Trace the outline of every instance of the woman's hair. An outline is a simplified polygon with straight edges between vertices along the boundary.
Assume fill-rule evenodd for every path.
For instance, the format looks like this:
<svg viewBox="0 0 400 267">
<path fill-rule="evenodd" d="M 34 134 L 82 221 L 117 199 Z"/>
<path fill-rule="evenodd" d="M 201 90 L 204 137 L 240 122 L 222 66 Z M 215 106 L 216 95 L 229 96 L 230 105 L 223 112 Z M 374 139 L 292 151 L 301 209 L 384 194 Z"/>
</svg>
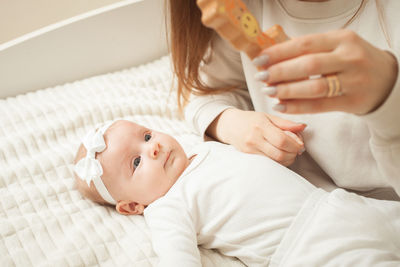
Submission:
<svg viewBox="0 0 400 267">
<path fill-rule="evenodd" d="M 177 94 L 178 106 L 181 111 L 187 102 L 191 93 L 198 95 L 215 94 L 232 89 L 234 88 L 209 88 L 200 80 L 199 73 L 200 64 L 209 60 L 207 51 L 212 45 L 211 41 L 215 32 L 202 24 L 201 19 L 201 11 L 198 7 L 195 0 L 168 0 L 165 7 L 166 13 L 167 36 L 173 64 L 174 74 L 177 79 Z M 362 0 L 361 4 L 355 13 L 346 23 L 343 28 L 347 27 L 358 16 L 365 5 L 366 1 Z"/>
<path fill-rule="evenodd" d="M 195 0 L 169 0 L 166 9 L 167 19 L 166 24 L 169 29 L 167 29 L 170 50 L 172 58 L 174 73 L 177 79 L 177 97 L 179 108 L 182 109 L 189 97 L 190 93 L 199 94 L 207 94 L 220 92 L 220 90 L 211 90 L 199 79 L 199 67 L 201 63 L 205 58 L 206 53 L 210 45 L 214 31 L 204 26 L 201 21 L 201 12 L 197 5 Z"/>
</svg>

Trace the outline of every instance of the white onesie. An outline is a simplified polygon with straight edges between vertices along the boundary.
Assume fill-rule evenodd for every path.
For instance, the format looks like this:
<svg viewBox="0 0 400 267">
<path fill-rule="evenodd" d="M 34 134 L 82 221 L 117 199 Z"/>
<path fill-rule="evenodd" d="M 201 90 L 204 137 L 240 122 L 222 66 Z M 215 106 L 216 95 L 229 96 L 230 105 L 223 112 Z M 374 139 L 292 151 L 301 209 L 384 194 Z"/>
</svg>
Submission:
<svg viewBox="0 0 400 267">
<path fill-rule="evenodd" d="M 217 249 L 225 255 L 236 257 L 249 266 L 323 266 L 343 266 L 358 263 L 362 260 L 369 266 L 379 263 L 387 266 L 400 264 L 400 202 L 376 200 L 364 198 L 339 189 L 329 193 L 315 187 L 297 174 L 266 157 L 238 152 L 234 147 L 214 142 L 207 142 L 196 147 L 192 153 L 197 155 L 168 193 L 148 206 L 143 213 L 151 232 L 154 250 L 159 257 L 161 266 L 201 266 L 198 245 L 211 249 Z"/>
</svg>

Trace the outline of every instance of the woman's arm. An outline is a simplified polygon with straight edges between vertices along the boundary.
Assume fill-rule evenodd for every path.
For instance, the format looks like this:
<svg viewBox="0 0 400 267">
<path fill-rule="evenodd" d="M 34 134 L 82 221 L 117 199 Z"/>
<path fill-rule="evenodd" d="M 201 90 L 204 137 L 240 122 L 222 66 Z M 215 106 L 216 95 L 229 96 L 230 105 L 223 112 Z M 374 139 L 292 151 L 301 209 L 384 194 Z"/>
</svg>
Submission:
<svg viewBox="0 0 400 267">
<path fill-rule="evenodd" d="M 185 111 L 185 117 L 194 127 L 199 134 L 204 136 L 205 134 L 219 141 L 233 145 L 243 152 L 262 154 L 267 156 L 286 166 L 291 164 L 295 159 L 304 149 L 303 143 L 298 136 L 284 132 L 287 131 L 297 133 L 301 132 L 305 128 L 304 124 L 285 121 L 267 114 L 249 111 L 253 109 L 247 89 L 241 61 L 239 53 L 233 49 L 229 43 L 216 36 L 212 48 L 213 48 L 210 60 L 205 64 L 201 66 L 201 79 L 206 85 L 215 88 L 224 87 L 232 87 L 241 88 L 232 91 L 216 95 L 197 96 L 193 96 Z"/>
<path fill-rule="evenodd" d="M 376 110 L 363 116 L 361 116 L 366 122 L 371 133 L 370 147 L 381 173 L 396 191 L 396 192 L 400 197 L 400 104 L 400 73 L 398 73 L 396 82 L 388 97 L 384 101 Z M 391 51 L 396 58 L 399 63 L 400 55 L 394 51 Z"/>
<path fill-rule="evenodd" d="M 363 39 L 354 32 L 347 30 L 339 30 L 320 34 L 315 34 L 296 38 L 281 44 L 276 45 L 263 51 L 268 56 L 268 62 L 262 66 L 268 74 L 264 81 L 274 88 L 277 93 L 269 95 L 280 100 L 277 110 L 286 113 L 296 114 L 303 113 L 315 113 L 331 111 L 341 111 L 358 115 L 365 121 L 368 126 L 371 137 L 369 145 L 382 175 L 396 190 L 400 196 L 400 85 L 399 78 L 398 57 L 394 51 L 390 52 L 378 48 Z M 336 75 L 339 81 L 342 94 L 334 97 L 328 97 L 329 85 L 325 77 L 329 75 Z M 315 79 L 308 79 L 309 75 L 323 75 Z"/>
</svg>

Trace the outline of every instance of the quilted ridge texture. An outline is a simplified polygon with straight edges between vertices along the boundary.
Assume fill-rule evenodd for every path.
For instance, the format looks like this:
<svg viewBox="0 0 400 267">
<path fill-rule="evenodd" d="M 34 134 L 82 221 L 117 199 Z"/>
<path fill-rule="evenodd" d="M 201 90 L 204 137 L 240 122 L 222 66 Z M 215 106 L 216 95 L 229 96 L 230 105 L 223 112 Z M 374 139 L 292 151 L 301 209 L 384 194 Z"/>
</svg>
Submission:
<svg viewBox="0 0 400 267">
<path fill-rule="evenodd" d="M 142 216 L 122 216 L 109 207 L 104 207 L 83 198 L 75 188 L 72 167 L 72 162 L 81 137 L 90 129 L 103 122 L 118 118 L 128 118 L 154 129 L 164 131 L 175 136 L 184 147 L 186 151 L 201 140 L 179 116 L 174 92 L 170 90 L 172 82 L 172 75 L 169 57 L 166 56 L 151 63 L 113 73 L 93 77 L 71 83 L 10 98 L 0 100 L 0 266 L 154 266 L 158 261 L 152 249 L 149 232 Z M 214 251 L 201 249 L 203 266 L 243 266 L 239 261 L 224 256 Z"/>
</svg>

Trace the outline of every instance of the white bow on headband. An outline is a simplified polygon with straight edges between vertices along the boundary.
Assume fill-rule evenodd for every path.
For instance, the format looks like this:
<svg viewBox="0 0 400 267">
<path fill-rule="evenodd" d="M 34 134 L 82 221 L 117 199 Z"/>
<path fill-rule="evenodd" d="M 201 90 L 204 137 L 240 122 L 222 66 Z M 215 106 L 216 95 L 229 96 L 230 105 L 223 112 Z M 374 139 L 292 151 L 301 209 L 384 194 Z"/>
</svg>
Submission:
<svg viewBox="0 0 400 267">
<path fill-rule="evenodd" d="M 82 142 L 87 151 L 86 156 L 83 158 L 75 165 L 74 170 L 79 177 L 83 180 L 85 180 L 89 187 L 92 180 L 97 190 L 104 200 L 111 204 L 116 204 L 116 201 L 112 197 L 105 186 L 101 178 L 103 174 L 103 170 L 101 165 L 99 161 L 95 158 L 97 153 L 104 151 L 106 149 L 106 145 L 103 136 L 105 132 L 112 124 L 112 121 L 96 131 L 95 129 L 89 131 L 83 139 Z"/>
</svg>

